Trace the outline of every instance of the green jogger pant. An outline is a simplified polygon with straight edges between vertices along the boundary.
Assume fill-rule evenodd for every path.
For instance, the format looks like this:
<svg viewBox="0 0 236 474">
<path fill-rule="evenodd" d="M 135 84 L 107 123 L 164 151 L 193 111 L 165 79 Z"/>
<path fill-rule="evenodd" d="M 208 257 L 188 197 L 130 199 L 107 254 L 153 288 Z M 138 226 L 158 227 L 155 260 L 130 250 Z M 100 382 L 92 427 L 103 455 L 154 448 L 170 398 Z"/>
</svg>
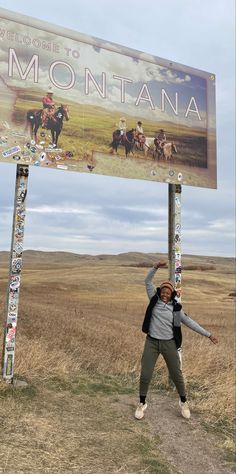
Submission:
<svg viewBox="0 0 236 474">
<path fill-rule="evenodd" d="M 185 386 L 181 369 L 180 368 L 180 361 L 178 353 L 174 339 L 168 340 L 164 340 L 154 339 L 149 336 L 147 336 L 141 361 L 140 391 L 140 396 L 146 396 L 148 389 L 153 373 L 154 369 L 157 359 L 160 354 L 162 355 L 165 361 L 169 371 L 170 376 L 172 380 L 175 385 L 177 390 L 180 397 L 186 396 Z"/>
</svg>

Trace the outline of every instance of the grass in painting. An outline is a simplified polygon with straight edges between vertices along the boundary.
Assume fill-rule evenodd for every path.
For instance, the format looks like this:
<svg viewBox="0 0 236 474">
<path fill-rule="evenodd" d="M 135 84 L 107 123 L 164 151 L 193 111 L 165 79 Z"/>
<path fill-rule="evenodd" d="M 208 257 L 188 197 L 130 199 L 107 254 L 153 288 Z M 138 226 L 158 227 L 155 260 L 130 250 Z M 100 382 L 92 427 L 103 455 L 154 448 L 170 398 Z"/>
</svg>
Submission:
<svg viewBox="0 0 236 474">
<path fill-rule="evenodd" d="M 109 154 L 113 131 L 118 128 L 119 114 L 98 106 L 83 105 L 78 103 L 67 101 L 70 111 L 70 121 L 64 124 L 63 130 L 60 140 L 60 146 L 66 150 L 71 150 L 74 154 L 74 160 L 81 160 L 85 152 L 97 152 L 105 154 Z M 149 137 L 155 136 L 160 127 L 165 128 L 168 141 L 174 141 L 177 147 L 178 153 L 175 157 L 174 163 L 190 166 L 207 167 L 206 159 L 207 155 L 206 144 L 206 132 L 196 129 L 163 122 L 157 123 L 145 120 L 145 135 Z M 44 93 L 34 92 L 36 94 L 18 90 L 17 99 L 14 110 L 13 117 L 13 121 L 17 124 L 25 124 L 26 112 L 32 108 L 41 108 L 41 99 Z M 135 118 L 127 115 L 128 129 L 135 128 L 136 123 Z M 138 163 L 139 157 L 143 158 L 143 152 L 136 152 L 134 158 Z M 59 106 L 61 103 L 61 99 L 55 97 L 55 101 Z M 124 155 L 124 149 L 120 146 L 120 153 Z M 152 161 L 152 156 L 148 156 L 145 160 Z"/>
</svg>

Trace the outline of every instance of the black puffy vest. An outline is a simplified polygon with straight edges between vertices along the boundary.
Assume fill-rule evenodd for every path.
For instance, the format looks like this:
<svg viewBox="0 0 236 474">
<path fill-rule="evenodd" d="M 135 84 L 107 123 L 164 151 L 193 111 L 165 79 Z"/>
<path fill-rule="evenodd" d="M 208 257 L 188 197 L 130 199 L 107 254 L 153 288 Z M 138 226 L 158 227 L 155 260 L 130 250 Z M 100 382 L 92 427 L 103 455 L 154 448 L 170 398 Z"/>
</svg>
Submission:
<svg viewBox="0 0 236 474">
<path fill-rule="evenodd" d="M 173 334 L 177 349 L 181 347 L 182 339 L 181 325 L 180 320 L 180 315 L 177 313 L 182 309 L 182 305 L 179 303 L 174 299 L 173 300 Z M 158 300 L 160 296 L 160 290 L 158 287 L 156 293 L 151 299 L 147 308 L 142 326 L 142 331 L 148 335 L 150 323 L 152 315 L 152 311 Z"/>
</svg>

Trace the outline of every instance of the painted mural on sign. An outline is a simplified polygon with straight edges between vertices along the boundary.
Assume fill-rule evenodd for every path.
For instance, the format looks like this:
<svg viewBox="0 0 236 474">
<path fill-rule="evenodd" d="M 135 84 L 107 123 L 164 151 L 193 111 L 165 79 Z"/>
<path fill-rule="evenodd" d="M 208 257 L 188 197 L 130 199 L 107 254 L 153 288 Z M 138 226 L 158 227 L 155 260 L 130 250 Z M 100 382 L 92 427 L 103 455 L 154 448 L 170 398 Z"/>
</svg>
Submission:
<svg viewBox="0 0 236 474">
<path fill-rule="evenodd" d="M 58 27 L 27 17 L 0 9 L 1 22 L 0 35 L 1 41 L 0 58 L 0 98 L 1 102 L 0 123 L 0 162 L 20 163 L 44 167 L 105 175 L 216 188 L 215 83 L 214 75 L 114 44 Z"/>
</svg>

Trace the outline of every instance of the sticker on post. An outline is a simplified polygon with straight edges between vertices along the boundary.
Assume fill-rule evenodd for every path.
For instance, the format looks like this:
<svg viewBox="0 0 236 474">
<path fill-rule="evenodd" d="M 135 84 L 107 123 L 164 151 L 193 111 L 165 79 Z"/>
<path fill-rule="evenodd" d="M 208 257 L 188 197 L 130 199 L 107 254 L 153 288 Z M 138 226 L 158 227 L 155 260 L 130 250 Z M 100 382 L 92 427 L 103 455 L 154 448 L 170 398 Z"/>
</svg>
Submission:
<svg viewBox="0 0 236 474">
<path fill-rule="evenodd" d="M 22 258 L 16 258 L 12 260 L 12 273 L 19 273 L 21 272 L 22 264 Z"/>
<path fill-rule="evenodd" d="M 17 242 L 16 242 L 14 247 L 13 250 L 13 254 L 17 259 L 17 257 L 21 257 L 23 252 L 23 243 Z"/>
<path fill-rule="evenodd" d="M 13 372 L 13 354 L 9 354 L 7 355 L 6 368 L 6 376 L 11 376 Z"/>
<path fill-rule="evenodd" d="M 16 323 L 9 323 L 7 326 L 6 342 L 7 341 L 11 341 L 11 342 L 15 340 L 16 328 Z"/>
<path fill-rule="evenodd" d="M 20 286 L 20 276 L 13 276 L 12 278 L 11 276 L 10 289 L 13 291 L 17 291 Z"/>
</svg>

